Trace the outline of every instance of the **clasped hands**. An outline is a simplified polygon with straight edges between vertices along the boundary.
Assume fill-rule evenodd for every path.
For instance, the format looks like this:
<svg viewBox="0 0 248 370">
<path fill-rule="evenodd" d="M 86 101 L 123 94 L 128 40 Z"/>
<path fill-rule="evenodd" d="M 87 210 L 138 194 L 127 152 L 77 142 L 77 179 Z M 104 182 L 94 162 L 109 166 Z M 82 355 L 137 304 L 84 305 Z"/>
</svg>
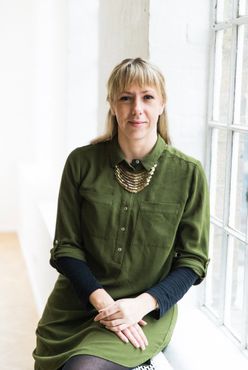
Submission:
<svg viewBox="0 0 248 370">
<path fill-rule="evenodd" d="M 143 320 L 143 318 L 151 309 L 147 309 L 147 305 L 144 305 L 144 294 L 135 298 L 120 299 L 107 306 L 100 310 L 94 320 L 101 323 L 107 329 L 114 332 L 122 341 L 126 343 L 130 342 L 135 348 L 140 348 L 144 351 L 148 343 L 148 341 L 142 329 L 143 326 L 147 325 L 146 321 Z"/>
</svg>

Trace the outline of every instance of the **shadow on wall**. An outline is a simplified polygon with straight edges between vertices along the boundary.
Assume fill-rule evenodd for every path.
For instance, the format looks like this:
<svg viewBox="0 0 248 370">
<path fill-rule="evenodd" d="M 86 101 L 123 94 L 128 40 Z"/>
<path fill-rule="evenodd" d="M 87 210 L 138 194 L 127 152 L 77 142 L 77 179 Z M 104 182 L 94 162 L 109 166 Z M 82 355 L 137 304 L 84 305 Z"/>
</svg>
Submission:
<svg viewBox="0 0 248 370">
<path fill-rule="evenodd" d="M 106 100 L 106 84 L 110 73 L 114 66 L 122 60 L 127 58 L 140 56 L 147 60 L 149 56 L 149 0 L 128 0 L 124 1 L 120 0 L 101 0 L 99 4 L 98 37 L 99 35 L 99 60 L 98 103 L 98 131 L 102 132 L 108 107 Z"/>
</svg>

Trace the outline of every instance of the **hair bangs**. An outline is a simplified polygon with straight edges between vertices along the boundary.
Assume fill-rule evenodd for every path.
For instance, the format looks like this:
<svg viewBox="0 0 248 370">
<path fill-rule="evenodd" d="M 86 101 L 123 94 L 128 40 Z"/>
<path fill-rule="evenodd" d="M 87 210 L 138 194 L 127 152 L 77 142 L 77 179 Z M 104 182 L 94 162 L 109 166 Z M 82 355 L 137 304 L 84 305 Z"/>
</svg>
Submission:
<svg viewBox="0 0 248 370">
<path fill-rule="evenodd" d="M 118 95 L 120 95 L 123 91 L 127 90 L 131 85 L 136 84 L 141 87 L 149 86 L 154 87 L 159 91 L 164 101 L 165 97 L 161 88 L 164 82 L 163 76 L 159 74 L 158 78 L 158 71 L 154 70 L 142 60 L 136 60 L 136 63 L 129 60 L 128 59 L 127 63 L 123 63 L 121 67 L 112 74 L 112 78 L 110 78 L 108 86 L 109 93 L 108 100 L 114 102 Z"/>
</svg>

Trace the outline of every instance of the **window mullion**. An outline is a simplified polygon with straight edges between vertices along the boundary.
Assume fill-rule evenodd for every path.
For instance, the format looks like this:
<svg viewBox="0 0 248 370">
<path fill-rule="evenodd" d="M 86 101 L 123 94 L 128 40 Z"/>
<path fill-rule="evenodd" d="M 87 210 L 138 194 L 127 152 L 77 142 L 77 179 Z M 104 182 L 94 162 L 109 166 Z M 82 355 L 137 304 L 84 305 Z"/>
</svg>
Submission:
<svg viewBox="0 0 248 370">
<path fill-rule="evenodd" d="M 240 109 L 241 107 L 240 102 L 241 98 L 242 80 L 242 71 L 243 59 L 244 39 L 244 24 L 243 26 L 239 26 L 238 33 L 237 57 L 237 65 L 236 82 L 234 110 L 234 124 L 240 122 Z"/>
<path fill-rule="evenodd" d="M 231 171 L 231 177 L 230 181 L 231 185 L 230 192 L 230 207 L 229 218 L 226 224 L 227 225 L 232 227 L 235 228 L 235 218 L 236 212 L 235 212 L 237 193 L 237 188 L 236 184 L 238 173 L 238 169 L 239 141 L 239 133 L 235 132 L 234 131 L 233 138 L 232 158 Z"/>
<path fill-rule="evenodd" d="M 241 133 L 248 133 L 248 126 L 240 125 L 231 126 L 227 127 L 226 124 L 220 122 L 214 121 L 209 121 L 209 126 L 212 128 L 220 128 L 229 130 Z"/>
<path fill-rule="evenodd" d="M 226 261 L 226 266 L 225 297 L 225 303 L 223 308 L 224 310 L 224 318 L 223 322 L 227 327 L 231 327 L 231 316 L 232 292 L 233 272 L 232 263 L 233 265 L 234 253 L 234 240 L 229 234 L 227 242 L 227 248 L 225 248 L 227 252 Z"/>
<path fill-rule="evenodd" d="M 243 315 L 242 313 L 243 320 L 241 338 L 241 346 L 243 350 L 248 349 L 248 242 L 245 247 L 245 260 L 244 279 L 244 289 L 243 293 L 244 297 L 243 302 Z"/>
</svg>

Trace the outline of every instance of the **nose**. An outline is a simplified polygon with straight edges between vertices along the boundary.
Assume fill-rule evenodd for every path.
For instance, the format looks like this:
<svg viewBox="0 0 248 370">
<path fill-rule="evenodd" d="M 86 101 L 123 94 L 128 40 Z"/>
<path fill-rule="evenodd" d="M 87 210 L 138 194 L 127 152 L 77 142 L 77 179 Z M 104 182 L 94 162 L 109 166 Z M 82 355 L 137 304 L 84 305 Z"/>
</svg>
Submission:
<svg viewBox="0 0 248 370">
<path fill-rule="evenodd" d="M 135 97 L 133 101 L 132 112 L 133 115 L 141 115 L 143 111 L 142 101 L 139 97 Z"/>
</svg>

